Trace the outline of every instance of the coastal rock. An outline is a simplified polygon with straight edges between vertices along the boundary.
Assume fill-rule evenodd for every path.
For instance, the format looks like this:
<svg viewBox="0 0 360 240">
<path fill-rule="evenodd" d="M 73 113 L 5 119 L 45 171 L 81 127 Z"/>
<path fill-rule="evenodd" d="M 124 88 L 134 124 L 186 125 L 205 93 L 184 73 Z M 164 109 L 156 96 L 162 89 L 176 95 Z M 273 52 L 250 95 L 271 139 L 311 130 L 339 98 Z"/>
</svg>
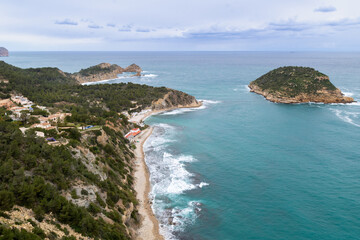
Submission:
<svg viewBox="0 0 360 240">
<path fill-rule="evenodd" d="M 132 72 L 141 73 L 142 69 L 137 65 L 135 64 L 131 64 L 131 65 L 125 68 L 124 71 L 125 72 Z"/>
<path fill-rule="evenodd" d="M 179 108 L 198 107 L 202 105 L 202 103 L 198 101 L 197 101 L 195 97 L 180 91 L 169 89 L 169 92 L 162 98 L 157 100 L 152 103 L 152 109 L 155 110 L 159 110 L 175 108 Z"/>
<path fill-rule="evenodd" d="M 3 47 L 0 47 L 0 57 L 8 57 L 9 55 L 9 53 L 7 49 Z"/>
<path fill-rule="evenodd" d="M 249 84 L 250 91 L 261 95 L 271 102 L 282 103 L 301 103 L 310 102 L 333 103 L 349 103 L 354 102 L 353 98 L 344 96 L 344 94 L 330 82 L 329 77 L 324 74 L 319 72 L 312 68 L 304 67 L 296 67 L 291 66 L 287 67 L 281 67 L 271 71 L 257 79 Z"/>
<path fill-rule="evenodd" d="M 133 72 L 137 73 L 133 76 L 141 76 L 141 72 L 142 70 L 139 66 L 135 64 L 131 64 L 131 65 L 125 68 L 125 69 L 115 64 L 106 63 L 102 63 L 85 69 L 83 69 L 76 73 L 70 75 L 78 82 L 81 83 L 89 82 L 93 82 L 117 78 L 119 74 L 121 74 L 125 72 Z"/>
</svg>

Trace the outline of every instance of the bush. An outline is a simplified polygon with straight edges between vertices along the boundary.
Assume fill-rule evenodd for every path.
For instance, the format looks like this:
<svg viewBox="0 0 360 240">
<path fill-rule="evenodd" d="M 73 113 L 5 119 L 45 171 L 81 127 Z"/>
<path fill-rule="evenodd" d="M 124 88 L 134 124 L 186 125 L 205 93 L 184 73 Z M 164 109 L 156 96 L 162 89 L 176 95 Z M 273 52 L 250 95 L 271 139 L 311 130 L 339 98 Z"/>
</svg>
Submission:
<svg viewBox="0 0 360 240">
<path fill-rule="evenodd" d="M 9 210 L 13 207 L 15 198 L 13 193 L 9 191 L 5 190 L 1 190 L 3 191 L 0 191 L 0 209 L 3 210 Z"/>
</svg>

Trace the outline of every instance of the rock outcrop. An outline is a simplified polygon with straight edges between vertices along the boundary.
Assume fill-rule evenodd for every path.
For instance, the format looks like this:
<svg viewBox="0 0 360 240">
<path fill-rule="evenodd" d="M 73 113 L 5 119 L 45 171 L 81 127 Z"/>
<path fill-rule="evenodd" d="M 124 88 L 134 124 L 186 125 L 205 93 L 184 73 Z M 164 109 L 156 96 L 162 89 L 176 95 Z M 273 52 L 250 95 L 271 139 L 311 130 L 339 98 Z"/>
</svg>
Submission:
<svg viewBox="0 0 360 240">
<path fill-rule="evenodd" d="M 8 57 L 9 55 L 9 53 L 7 49 L 3 47 L 0 47 L 0 57 Z"/>
<path fill-rule="evenodd" d="M 177 108 L 181 108 L 198 107 L 202 105 L 201 101 L 197 101 L 195 97 L 180 91 L 169 89 L 169 92 L 162 98 L 157 100 L 152 103 L 152 109 L 155 110 L 172 109 Z"/>
<path fill-rule="evenodd" d="M 136 76 L 141 76 L 141 72 L 142 70 L 139 66 L 135 64 L 131 64 L 131 65 L 125 68 L 123 68 L 115 64 L 106 63 L 103 63 L 96 65 L 82 70 L 78 72 L 71 75 L 72 77 L 76 79 L 77 82 L 82 83 L 89 82 L 93 82 L 117 78 L 119 74 L 121 74 L 125 72 L 132 72 L 137 73 L 133 75 Z"/>
<path fill-rule="evenodd" d="M 249 84 L 250 91 L 261 95 L 271 102 L 282 103 L 301 103 L 310 102 L 333 103 L 349 103 L 354 102 L 353 98 L 344 96 L 344 94 L 330 82 L 329 77 L 324 74 L 319 72 L 312 68 L 300 67 L 283 67 L 273 70 L 257 79 Z"/>
</svg>

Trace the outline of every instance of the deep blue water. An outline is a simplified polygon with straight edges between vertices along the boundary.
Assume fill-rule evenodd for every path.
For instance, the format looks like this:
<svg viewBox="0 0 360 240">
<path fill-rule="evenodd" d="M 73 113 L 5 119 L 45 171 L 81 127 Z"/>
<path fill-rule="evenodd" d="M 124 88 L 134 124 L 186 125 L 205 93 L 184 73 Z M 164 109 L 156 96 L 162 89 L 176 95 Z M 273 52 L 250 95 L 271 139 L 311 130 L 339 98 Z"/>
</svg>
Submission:
<svg viewBox="0 0 360 240">
<path fill-rule="evenodd" d="M 130 81 L 157 86 L 165 86 L 184 91 L 206 101 L 202 109 L 186 111 L 175 111 L 151 117 L 146 122 L 154 127 L 154 133 L 145 144 L 146 158 L 151 174 L 152 190 L 151 196 L 154 200 L 154 211 L 162 225 L 160 230 L 170 239 L 359 239 L 360 233 L 360 104 L 342 105 L 302 104 L 290 105 L 270 103 L 260 96 L 249 92 L 246 85 L 271 69 L 287 65 L 310 66 L 330 76 L 331 81 L 348 95 L 360 101 L 360 53 L 213 52 L 45 52 L 29 53 L 16 52 L 4 61 L 22 67 L 54 66 L 70 73 L 101 62 L 110 62 L 125 66 L 136 63 L 145 70 L 146 77 L 131 79 L 121 79 L 107 82 Z"/>
</svg>

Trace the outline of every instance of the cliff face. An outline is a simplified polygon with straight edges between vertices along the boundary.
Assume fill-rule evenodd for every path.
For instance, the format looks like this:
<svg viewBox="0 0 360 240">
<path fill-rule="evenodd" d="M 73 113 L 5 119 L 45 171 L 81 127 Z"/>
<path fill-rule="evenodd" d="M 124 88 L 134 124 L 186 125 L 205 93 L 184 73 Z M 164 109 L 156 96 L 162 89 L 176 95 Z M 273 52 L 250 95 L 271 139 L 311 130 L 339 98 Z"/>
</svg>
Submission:
<svg viewBox="0 0 360 240">
<path fill-rule="evenodd" d="M 196 100 L 196 98 L 183 92 L 169 89 L 169 92 L 162 98 L 152 102 L 152 109 L 155 110 L 160 110 L 177 108 L 181 108 L 198 107 L 202 105 L 202 103 Z"/>
<path fill-rule="evenodd" d="M 72 77 L 76 79 L 76 81 L 80 83 L 90 82 L 103 81 L 101 80 L 113 79 L 117 78 L 118 75 L 123 73 L 126 72 L 132 72 L 136 73 L 135 76 L 141 76 L 141 72 L 142 70 L 138 65 L 134 64 L 131 65 L 125 68 L 125 69 L 115 64 L 106 63 L 102 63 L 97 65 L 96 65 L 80 71 L 71 75 Z"/>
<path fill-rule="evenodd" d="M 9 55 L 9 53 L 7 49 L 3 47 L 0 47 L 0 57 L 8 57 Z"/>
<path fill-rule="evenodd" d="M 267 100 L 278 103 L 298 103 L 311 102 L 334 103 L 349 103 L 354 102 L 353 98 L 344 96 L 338 88 L 337 88 L 330 82 L 329 77 L 311 68 L 297 67 L 282 67 L 269 72 L 249 84 L 250 91 L 264 96 Z"/>
</svg>

